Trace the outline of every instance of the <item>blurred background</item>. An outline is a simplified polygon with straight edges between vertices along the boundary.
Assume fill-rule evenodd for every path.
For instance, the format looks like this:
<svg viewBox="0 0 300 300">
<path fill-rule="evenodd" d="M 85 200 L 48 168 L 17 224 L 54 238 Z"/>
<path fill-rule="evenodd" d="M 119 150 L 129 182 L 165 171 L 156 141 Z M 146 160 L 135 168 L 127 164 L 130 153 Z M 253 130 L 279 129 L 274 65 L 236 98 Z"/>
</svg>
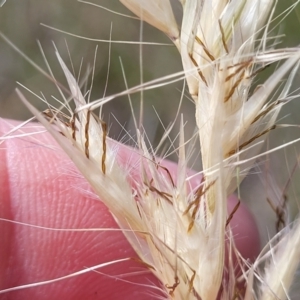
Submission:
<svg viewBox="0 0 300 300">
<path fill-rule="evenodd" d="M 142 45 L 143 61 L 143 82 L 169 75 L 182 70 L 180 56 L 169 40 L 159 31 L 146 24 L 142 26 L 138 20 L 127 18 L 89 4 L 71 0 L 54 0 L 50 1 L 32 0 L 8 0 L 0 10 L 0 30 L 8 38 L 26 55 L 42 68 L 47 71 L 37 40 L 40 42 L 54 74 L 59 82 L 66 86 L 66 82 L 54 52 L 53 42 L 69 68 L 73 65 L 77 77 L 82 63 L 81 78 L 85 76 L 87 69 L 93 65 L 96 46 L 98 45 L 93 91 L 90 100 L 100 99 L 104 94 L 109 95 L 117 93 L 126 89 L 120 61 L 122 61 L 128 86 L 132 87 L 138 85 L 141 81 L 139 60 L 140 46 L 126 43 L 108 43 L 110 36 L 112 41 L 138 41 L 150 42 L 167 44 L 169 45 Z M 274 225 L 274 214 L 267 203 L 266 198 L 268 197 L 279 203 L 286 184 L 290 178 L 291 183 L 286 191 L 293 216 L 297 213 L 297 201 L 300 190 L 299 171 L 291 172 L 297 164 L 298 144 L 266 157 L 259 166 L 272 175 L 273 184 L 269 181 L 267 189 L 265 180 L 254 171 L 248 177 L 242 187 L 242 198 L 251 205 L 257 220 L 263 219 L 258 215 L 265 209 L 269 211 Z M 52 96 L 61 98 L 54 85 L 10 46 L 0 38 L 0 117 L 22 120 L 29 119 L 31 115 L 16 96 L 17 81 L 37 94 L 43 93 L 50 103 L 54 103 Z M 166 127 L 173 122 L 178 110 L 183 86 L 183 81 L 170 85 L 144 92 L 144 126 L 150 142 L 156 148 Z M 129 144 L 134 144 L 135 134 L 132 116 L 127 97 L 120 97 L 105 105 L 103 112 L 104 120 L 110 125 L 110 137 L 124 141 Z M 283 34 L 281 48 L 300 45 L 300 9 L 297 8 L 283 19 L 279 18 L 272 26 L 278 25 L 273 34 Z M 270 134 L 267 140 L 266 147 L 270 148 L 300 137 L 300 128 L 277 129 Z M 191 138 L 195 129 L 194 106 L 186 90 L 180 112 L 184 115 L 186 139 Z M 280 118 L 284 124 L 300 124 L 300 108 L 298 99 L 283 108 Z M 167 157 L 176 161 L 177 155 L 173 151 L 178 133 L 178 119 L 176 125 L 170 135 L 170 140 L 166 141 L 157 154 L 172 154 Z M 92 0 L 97 4 L 113 11 L 133 16 L 118 0 Z M 188 166 L 201 170 L 198 141 L 196 139 Z M 30 93 L 23 90 L 30 102 L 41 111 L 48 107 Z M 293 0 L 279 1 L 276 11 L 277 16 L 293 4 Z M 138 116 L 140 93 L 132 96 L 134 109 Z M 272 72 L 272 68 L 268 68 L 255 80 L 260 83 Z M 180 1 L 174 0 L 172 3 L 179 20 L 181 13 Z M 46 27 L 40 24 L 45 24 L 78 36 L 71 36 Z M 300 74 L 298 74 L 292 90 L 296 90 L 300 82 Z M 107 77 L 109 56 L 110 60 L 109 74 Z"/>
<path fill-rule="evenodd" d="M 141 35 L 140 32 L 140 21 L 120 16 L 100 8 L 73 0 L 57 0 L 51 1 L 27 0 L 21 1 L 13 0 L 7 1 L 0 11 L 0 22 L 1 30 L 16 46 L 41 67 L 46 70 L 46 66 L 36 41 L 40 42 L 55 76 L 64 86 L 66 83 L 54 52 L 53 42 L 70 69 L 72 60 L 77 77 L 82 60 L 81 80 L 85 77 L 87 68 L 92 66 L 97 44 L 98 48 L 93 90 L 91 100 L 103 98 L 108 70 L 108 63 L 110 54 L 110 63 L 106 95 L 111 95 L 126 89 L 120 61 L 122 61 L 128 86 L 132 87 L 140 84 L 140 75 L 139 58 L 140 48 L 138 44 L 133 45 L 120 43 L 112 43 L 109 50 L 110 31 L 112 40 L 117 41 L 140 42 L 140 34 L 145 42 L 164 43 L 168 46 L 154 45 L 146 45 L 142 46 L 143 58 L 143 82 L 149 81 L 181 70 L 180 57 L 172 43 L 163 34 L 144 23 Z M 1 39 L 0 44 L 0 116 L 24 120 L 31 116 L 21 103 L 15 92 L 16 80 L 38 94 L 43 91 L 49 102 L 53 102 L 50 95 L 59 96 L 52 82 L 48 80 Z M 183 82 L 144 93 L 145 103 L 144 124 L 151 142 L 156 144 L 164 129 L 159 123 L 155 110 L 160 116 L 166 126 L 173 120 L 178 108 Z M 104 106 L 104 119 L 110 124 L 110 135 L 115 138 L 123 136 L 122 127 L 134 135 L 131 113 L 127 97 L 121 97 Z M 95 3 L 120 13 L 132 15 L 119 1 L 103 0 L 95 0 Z M 41 23 L 87 38 L 106 40 L 106 42 L 92 41 L 70 36 L 42 26 Z M 193 120 L 193 104 L 186 98 L 182 108 Z M 40 100 L 28 95 L 29 99 L 41 110 L 47 108 Z M 132 95 L 134 107 L 138 113 L 140 95 Z M 190 128 L 195 127 L 189 120 Z M 176 6 L 180 10 L 179 1 Z"/>
</svg>

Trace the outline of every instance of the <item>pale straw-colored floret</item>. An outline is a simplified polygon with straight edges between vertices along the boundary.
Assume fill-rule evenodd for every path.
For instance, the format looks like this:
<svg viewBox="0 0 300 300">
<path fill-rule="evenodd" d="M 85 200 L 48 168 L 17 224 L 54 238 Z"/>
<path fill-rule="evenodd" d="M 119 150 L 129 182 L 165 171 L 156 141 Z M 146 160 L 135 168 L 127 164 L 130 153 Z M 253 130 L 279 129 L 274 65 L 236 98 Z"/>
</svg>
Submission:
<svg viewBox="0 0 300 300">
<path fill-rule="evenodd" d="M 265 270 L 260 280 L 260 300 L 283 299 L 289 299 L 289 289 L 292 283 L 297 269 L 299 265 L 300 257 L 300 224 L 298 219 L 292 228 L 285 228 L 278 235 L 280 236 L 274 238 L 275 242 L 268 245 L 271 249 L 267 252 L 268 260 L 266 263 Z M 276 239 L 280 238 L 276 244 Z"/>
<path fill-rule="evenodd" d="M 276 2 L 271 0 L 244 1 L 239 0 L 227 1 L 218 0 L 212 1 L 188 0 L 182 1 L 183 9 L 183 16 L 179 38 L 174 41 L 180 52 L 190 93 L 195 103 L 197 122 L 201 147 L 204 179 L 204 187 L 207 191 L 198 212 L 197 225 L 199 230 L 205 237 L 206 243 L 198 253 L 196 265 L 198 280 L 194 280 L 194 286 L 201 299 L 215 299 L 217 291 L 214 287 L 220 286 L 223 270 L 226 209 L 222 204 L 228 195 L 236 189 L 247 172 L 236 177 L 238 170 L 233 163 L 240 160 L 246 162 L 238 167 L 248 171 L 253 163 L 249 158 L 256 155 L 260 150 L 261 141 L 268 132 L 273 129 L 278 114 L 286 98 L 293 79 L 298 68 L 300 53 L 298 49 L 285 50 L 276 50 L 265 47 L 268 43 L 268 27 L 271 20 L 270 14 Z M 283 59 L 287 59 L 266 81 L 263 85 L 258 87 L 250 94 L 250 89 L 253 79 L 259 70 L 272 63 Z M 130 1 L 122 0 L 124 4 L 142 19 L 160 29 L 160 26 L 155 24 L 155 19 L 144 18 L 145 10 L 152 10 L 159 1 L 151 1 L 152 9 L 148 1 Z M 267 102 L 280 81 L 295 65 L 293 70 L 276 102 Z M 162 30 L 170 37 L 169 33 L 177 30 L 170 21 L 168 30 Z"/>
<path fill-rule="evenodd" d="M 43 115 L 27 104 L 33 112 L 52 134 L 93 187 L 96 193 L 108 207 L 143 262 L 161 281 L 163 294 L 167 298 L 187 300 L 192 299 L 213 300 L 218 298 L 227 299 L 243 298 L 242 294 L 237 295 L 236 282 L 232 264 L 225 271 L 225 239 L 230 237 L 230 247 L 236 251 L 227 222 L 226 198 L 235 190 L 254 163 L 253 157 L 259 153 L 264 136 L 274 128 L 277 116 L 288 95 L 290 86 L 298 68 L 300 53 L 299 49 L 276 50 L 269 47 L 268 30 L 271 20 L 274 1 L 270 0 L 190 0 L 180 1 L 183 8 L 182 25 L 177 24 L 169 0 L 120 0 L 123 4 L 142 19 L 163 32 L 174 42 L 180 53 L 188 87 L 194 103 L 202 156 L 203 180 L 195 193 L 189 190 L 186 169 L 185 144 L 182 121 L 180 136 L 178 176 L 175 183 L 167 170 L 162 170 L 146 147 L 141 134 L 139 138 L 141 158 L 141 177 L 133 190 L 128 182 L 127 174 L 116 162 L 114 149 L 106 136 L 106 125 L 91 113 L 74 78 L 58 54 L 58 59 L 66 77 L 76 106 L 76 111 L 67 123 L 63 122 L 59 112 L 49 112 Z M 266 264 L 264 275 L 257 276 L 259 260 L 244 275 L 248 284 L 245 295 L 246 299 L 285 299 L 295 271 L 291 266 L 299 262 L 299 224 L 281 239 L 278 245 L 270 244 L 269 260 Z M 266 66 L 281 60 L 285 60 L 262 85 L 250 90 L 255 75 Z M 289 71 L 289 76 L 276 101 L 268 102 L 280 82 Z M 253 285 L 256 276 L 260 279 L 257 296 Z M 60 134 L 49 124 L 49 120 L 59 128 Z M 228 273 L 228 282 L 224 283 L 224 271 Z"/>
</svg>

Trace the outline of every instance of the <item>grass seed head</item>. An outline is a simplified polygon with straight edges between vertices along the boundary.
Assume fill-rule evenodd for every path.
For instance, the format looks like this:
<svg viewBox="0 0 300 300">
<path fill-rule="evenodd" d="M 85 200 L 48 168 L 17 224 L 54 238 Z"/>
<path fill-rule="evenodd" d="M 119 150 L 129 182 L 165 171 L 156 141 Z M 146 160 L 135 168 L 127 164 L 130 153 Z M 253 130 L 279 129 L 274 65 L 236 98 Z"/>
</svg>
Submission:
<svg viewBox="0 0 300 300">
<path fill-rule="evenodd" d="M 276 50 L 270 42 L 269 29 L 272 22 L 274 1 L 270 0 L 212 0 L 181 0 L 183 14 L 181 26 L 177 23 L 169 0 L 136 1 L 132 0 L 120 0 L 123 4 L 140 18 L 165 33 L 174 43 L 180 53 L 189 91 L 195 105 L 195 112 L 201 149 L 203 169 L 203 179 L 196 193 L 190 190 L 186 172 L 187 162 L 185 151 L 184 123 L 181 119 L 177 178 L 173 179 L 168 170 L 161 167 L 147 147 L 142 134 L 138 131 L 140 158 L 140 180 L 131 187 L 125 170 L 118 165 L 112 144 L 108 138 L 106 124 L 92 113 L 93 104 L 87 104 L 74 77 L 58 54 L 58 59 L 68 83 L 71 96 L 76 106 L 74 113 L 66 119 L 60 112 L 52 109 L 42 115 L 27 103 L 32 111 L 51 133 L 90 183 L 101 200 L 106 204 L 145 266 L 157 276 L 162 284 L 161 288 L 164 296 L 171 299 L 242 299 L 243 293 L 237 293 L 238 280 L 232 263 L 225 267 L 225 240 L 228 239 L 229 259 L 238 254 L 228 224 L 231 218 L 227 214 L 226 201 L 228 196 L 235 191 L 254 163 L 254 158 L 261 149 L 261 143 L 267 134 L 276 127 L 276 118 L 288 94 L 299 64 L 300 52 L 298 48 Z M 261 256 L 252 266 L 242 260 L 243 277 L 246 282 L 245 299 L 284 299 L 295 272 L 294 266 L 299 260 L 299 226 L 295 225 L 292 230 L 283 232 L 283 238 L 274 246 L 270 243 L 271 249 L 263 258 L 268 259 L 263 276 L 259 276 L 257 267 L 262 260 Z M 253 88 L 253 79 L 265 67 L 281 60 L 285 60 L 262 85 Z M 276 101 L 270 103 L 270 99 L 285 74 L 290 74 Z M 255 278 L 261 278 L 257 293 L 254 288 Z M 51 124 L 56 124 L 57 131 Z"/>
</svg>

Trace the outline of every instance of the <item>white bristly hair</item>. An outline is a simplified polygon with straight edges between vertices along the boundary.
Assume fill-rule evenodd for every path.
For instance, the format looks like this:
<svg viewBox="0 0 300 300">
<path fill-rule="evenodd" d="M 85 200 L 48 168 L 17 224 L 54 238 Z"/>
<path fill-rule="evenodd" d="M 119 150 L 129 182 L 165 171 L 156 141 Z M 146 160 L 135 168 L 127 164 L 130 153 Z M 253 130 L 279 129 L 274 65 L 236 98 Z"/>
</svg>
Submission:
<svg viewBox="0 0 300 300">
<path fill-rule="evenodd" d="M 92 113 L 91 109 L 104 103 L 107 99 L 102 99 L 95 103 L 87 104 L 75 79 L 57 52 L 57 56 L 68 83 L 71 96 L 76 106 L 74 113 L 67 119 L 57 110 L 49 110 L 41 114 L 23 99 L 32 112 L 54 137 L 92 186 L 96 193 L 109 209 L 144 264 L 162 283 L 161 288 L 166 299 L 186 300 L 243 299 L 288 299 L 288 294 L 300 257 L 300 229 L 298 220 L 291 229 L 285 228 L 267 247 L 254 264 L 249 266 L 247 261 L 242 267 L 245 290 L 239 293 L 233 265 L 225 268 L 226 253 L 237 252 L 228 223 L 231 217 L 227 215 L 226 200 L 238 187 L 260 154 L 262 142 L 267 134 L 276 127 L 275 123 L 281 107 L 285 104 L 291 85 L 299 66 L 300 48 L 277 49 L 270 44 L 269 27 L 272 22 L 275 0 L 180 0 L 183 9 L 182 24 L 178 25 L 169 0 L 119 0 L 139 18 L 166 34 L 176 46 L 181 56 L 184 76 L 194 103 L 197 126 L 200 141 L 203 169 L 203 180 L 196 193 L 190 192 L 188 186 L 183 119 L 181 121 L 177 179 L 175 183 L 168 172 L 158 172 L 159 166 L 146 146 L 142 133 L 137 131 L 141 157 L 141 180 L 135 183 L 135 188 L 128 182 L 126 170 L 119 166 L 115 158 L 115 152 L 107 136 L 106 124 Z M 264 83 L 258 87 L 253 86 L 253 79 L 266 66 L 283 61 Z M 288 77 L 276 100 L 270 101 L 284 76 Z M 263 271 L 257 269 L 262 262 L 266 263 Z M 231 251 L 225 251 L 227 239 Z M 228 278 L 224 280 L 225 271 Z"/>
</svg>

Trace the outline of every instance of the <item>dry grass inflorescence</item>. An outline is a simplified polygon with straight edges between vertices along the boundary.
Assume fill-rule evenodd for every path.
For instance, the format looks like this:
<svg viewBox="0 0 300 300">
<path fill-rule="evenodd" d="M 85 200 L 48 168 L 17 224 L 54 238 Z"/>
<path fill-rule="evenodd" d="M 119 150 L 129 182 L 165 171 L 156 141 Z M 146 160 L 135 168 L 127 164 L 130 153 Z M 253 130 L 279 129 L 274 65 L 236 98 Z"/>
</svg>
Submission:
<svg viewBox="0 0 300 300">
<path fill-rule="evenodd" d="M 58 109 L 51 105 L 47 110 L 40 112 L 30 104 L 20 90 L 17 91 L 21 99 L 37 119 L 51 134 L 60 146 L 70 157 L 101 200 L 108 208 L 139 257 L 142 265 L 156 276 L 160 282 L 158 297 L 166 299 L 199 299 L 203 300 L 224 299 L 290 299 L 289 291 L 294 281 L 300 258 L 300 225 L 297 219 L 290 224 L 287 222 L 285 201 L 279 206 L 268 200 L 274 211 L 278 233 L 269 241 L 255 261 L 251 262 L 242 256 L 236 247 L 230 223 L 239 207 L 239 200 L 229 215 L 227 209 L 227 198 L 234 192 L 239 193 L 241 183 L 260 160 L 268 154 L 286 148 L 287 144 L 265 150 L 264 143 L 269 133 L 283 126 L 289 131 L 289 125 L 277 123 L 277 119 L 281 109 L 296 97 L 291 88 L 299 68 L 300 48 L 280 48 L 279 37 L 275 35 L 274 26 L 297 6 L 298 0 L 278 17 L 274 16 L 275 0 L 179 0 L 183 10 L 181 18 L 175 17 L 173 8 L 169 0 L 120 0 L 140 20 L 153 26 L 166 35 L 178 50 L 183 67 L 181 72 L 147 82 L 113 95 L 90 101 L 90 92 L 84 93 L 80 84 L 56 50 L 56 56 L 68 83 L 68 90 L 55 80 L 49 68 L 49 76 L 61 94 L 61 105 Z M 196 125 L 194 133 L 200 143 L 202 165 L 201 180 L 196 188 L 190 186 L 191 177 L 188 173 L 188 162 L 195 139 L 185 139 L 185 118 L 179 115 L 178 146 L 174 151 L 178 157 L 178 174 L 174 177 L 168 169 L 161 165 L 154 147 L 150 147 L 143 124 L 143 100 L 139 119 L 133 117 L 136 131 L 136 143 L 141 161 L 139 167 L 140 179 L 132 184 L 128 179 L 128 171 L 117 163 L 115 146 L 110 140 L 108 127 L 102 116 L 102 106 L 121 96 L 139 93 L 165 85 L 175 81 L 183 81 L 186 85 L 185 95 L 194 102 Z M 262 83 L 256 84 L 256 77 L 267 68 L 275 66 L 273 72 Z M 166 128 L 161 144 L 168 138 L 174 124 Z M 100 113 L 94 111 L 100 108 Z"/>
</svg>

